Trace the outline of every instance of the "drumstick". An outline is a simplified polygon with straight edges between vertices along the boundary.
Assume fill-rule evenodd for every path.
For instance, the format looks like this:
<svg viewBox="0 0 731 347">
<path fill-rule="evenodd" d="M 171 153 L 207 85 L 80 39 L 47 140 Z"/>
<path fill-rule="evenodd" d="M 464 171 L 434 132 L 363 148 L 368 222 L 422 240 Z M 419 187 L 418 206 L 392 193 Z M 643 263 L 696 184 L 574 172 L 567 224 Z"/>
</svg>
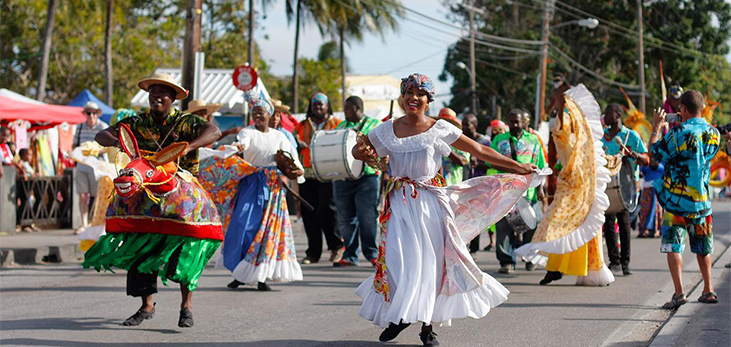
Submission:
<svg viewBox="0 0 731 347">
<path fill-rule="evenodd" d="M 623 142 L 619 137 L 615 137 L 614 140 L 615 144 L 616 142 L 624 152 L 630 152 L 630 150 L 625 146 Z"/>
</svg>

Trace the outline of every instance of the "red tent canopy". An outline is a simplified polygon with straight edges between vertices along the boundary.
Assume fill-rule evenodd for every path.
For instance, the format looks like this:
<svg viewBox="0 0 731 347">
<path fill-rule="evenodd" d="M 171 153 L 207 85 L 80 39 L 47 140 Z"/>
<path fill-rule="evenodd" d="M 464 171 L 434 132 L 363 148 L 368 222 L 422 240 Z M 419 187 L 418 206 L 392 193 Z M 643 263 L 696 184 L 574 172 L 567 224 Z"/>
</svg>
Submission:
<svg viewBox="0 0 731 347">
<path fill-rule="evenodd" d="M 34 104 L 16 100 L 2 96 L 0 96 L 0 120 L 6 120 L 10 121 L 19 120 L 25 120 L 37 123 L 46 123 L 59 124 L 65 122 L 72 124 L 78 124 L 86 121 L 86 117 L 82 114 L 83 108 L 79 107 L 57 105 L 41 104 Z"/>
</svg>

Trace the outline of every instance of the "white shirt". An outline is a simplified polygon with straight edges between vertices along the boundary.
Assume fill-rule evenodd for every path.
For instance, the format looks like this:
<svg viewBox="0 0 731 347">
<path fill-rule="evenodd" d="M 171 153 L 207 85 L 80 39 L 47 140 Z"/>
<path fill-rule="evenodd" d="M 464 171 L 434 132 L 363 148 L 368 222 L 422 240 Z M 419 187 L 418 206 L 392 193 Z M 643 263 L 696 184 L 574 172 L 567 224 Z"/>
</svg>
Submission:
<svg viewBox="0 0 731 347">
<path fill-rule="evenodd" d="M 441 167 L 441 156 L 448 156 L 451 152 L 450 145 L 460 137 L 463 131 L 445 120 L 439 120 L 429 129 L 422 133 L 404 138 L 397 138 L 393 130 L 393 119 L 378 126 L 369 132 L 368 136 L 377 153 L 380 157 L 391 156 L 389 163 L 390 173 L 393 177 L 407 177 L 416 181 L 422 181 L 431 179 L 436 175 Z"/>
<path fill-rule="evenodd" d="M 276 166 L 275 156 L 278 150 L 282 150 L 289 153 L 294 160 L 297 167 L 301 169 L 302 165 L 298 158 L 298 153 L 284 134 L 280 131 L 275 129 L 269 128 L 267 132 L 262 132 L 258 130 L 253 126 L 248 126 L 240 131 L 237 135 L 237 143 L 243 145 L 244 149 L 243 154 L 244 160 L 255 166 L 260 167 Z"/>
</svg>

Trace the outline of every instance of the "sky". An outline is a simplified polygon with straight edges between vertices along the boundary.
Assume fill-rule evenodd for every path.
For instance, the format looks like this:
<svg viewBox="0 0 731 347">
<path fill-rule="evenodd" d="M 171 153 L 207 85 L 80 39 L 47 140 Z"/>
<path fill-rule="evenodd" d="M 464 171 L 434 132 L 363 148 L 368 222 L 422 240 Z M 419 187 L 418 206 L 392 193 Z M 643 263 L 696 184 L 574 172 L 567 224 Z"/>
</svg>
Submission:
<svg viewBox="0 0 731 347">
<path fill-rule="evenodd" d="M 414 72 L 424 73 L 435 81 L 436 95 L 448 94 L 451 81 L 443 82 L 437 80 L 442 71 L 448 47 L 458 39 L 459 31 L 430 21 L 425 22 L 451 34 L 444 33 L 428 28 L 420 27 L 420 17 L 407 13 L 406 18 L 400 21 L 399 28 L 396 32 L 390 30 L 382 37 L 377 34 L 366 34 L 362 43 L 352 42 L 346 49 L 346 58 L 353 74 L 363 75 L 378 74 L 388 74 L 400 79 Z M 262 56 L 271 66 L 271 73 L 281 76 L 292 74 L 294 43 L 294 24 L 288 26 L 284 0 L 276 0 L 266 11 L 266 18 L 261 20 L 260 28 L 255 34 Z M 300 57 L 315 58 L 321 44 L 332 39 L 330 37 L 322 38 L 316 25 L 308 24 L 300 32 Z M 403 5 L 426 15 L 444 20 L 448 11 L 439 0 L 402 0 Z M 448 102 L 451 96 L 437 96 L 436 103 L 440 108 L 443 102 Z"/>
</svg>

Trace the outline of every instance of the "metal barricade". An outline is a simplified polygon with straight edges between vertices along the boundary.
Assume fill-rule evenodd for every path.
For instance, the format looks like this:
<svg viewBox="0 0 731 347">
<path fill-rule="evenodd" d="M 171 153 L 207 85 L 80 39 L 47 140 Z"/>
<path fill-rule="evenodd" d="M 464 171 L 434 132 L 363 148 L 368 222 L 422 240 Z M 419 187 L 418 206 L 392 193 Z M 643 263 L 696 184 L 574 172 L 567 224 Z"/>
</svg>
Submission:
<svg viewBox="0 0 731 347">
<path fill-rule="evenodd" d="M 68 227 L 71 225 L 72 207 L 72 170 L 66 170 L 62 176 L 36 177 L 25 180 L 17 179 L 16 194 L 19 204 L 16 214 L 17 218 L 17 223 L 21 225 L 28 225 L 32 223 L 39 225 L 54 225 L 60 227 Z"/>
</svg>

